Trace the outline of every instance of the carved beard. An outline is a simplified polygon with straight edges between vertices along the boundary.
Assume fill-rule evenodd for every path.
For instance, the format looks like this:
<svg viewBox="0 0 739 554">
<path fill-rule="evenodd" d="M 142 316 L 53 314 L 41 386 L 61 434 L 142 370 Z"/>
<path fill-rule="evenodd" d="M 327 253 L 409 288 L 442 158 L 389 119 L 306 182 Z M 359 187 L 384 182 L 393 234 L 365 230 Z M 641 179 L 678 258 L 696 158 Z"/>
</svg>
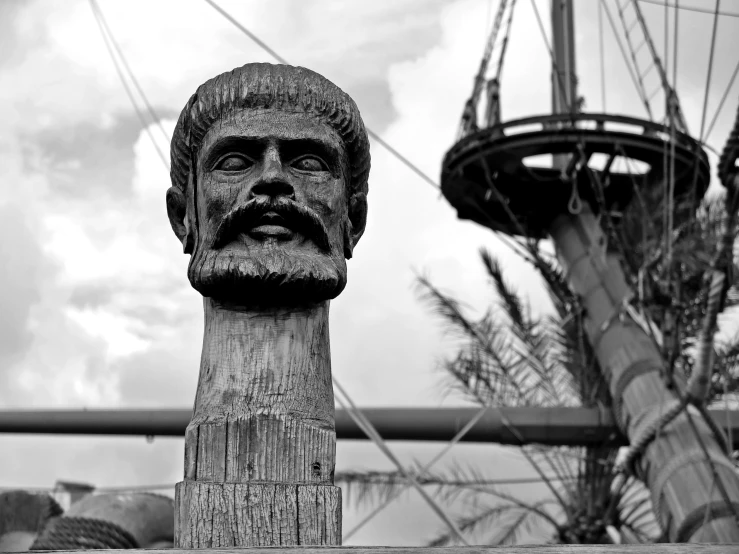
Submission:
<svg viewBox="0 0 739 554">
<path fill-rule="evenodd" d="M 197 242 L 188 267 L 188 277 L 193 287 L 204 296 L 232 302 L 253 305 L 291 305 L 320 302 L 336 298 L 345 288 L 347 280 L 347 269 L 345 255 L 347 248 L 345 242 L 349 236 L 348 229 L 350 225 L 348 218 L 344 217 L 339 229 L 329 233 L 329 252 L 322 252 L 317 248 L 305 246 L 299 247 L 277 243 L 261 243 L 229 245 L 219 249 L 213 247 L 214 239 L 207 235 Z M 207 239 L 208 245 L 202 244 Z"/>
</svg>

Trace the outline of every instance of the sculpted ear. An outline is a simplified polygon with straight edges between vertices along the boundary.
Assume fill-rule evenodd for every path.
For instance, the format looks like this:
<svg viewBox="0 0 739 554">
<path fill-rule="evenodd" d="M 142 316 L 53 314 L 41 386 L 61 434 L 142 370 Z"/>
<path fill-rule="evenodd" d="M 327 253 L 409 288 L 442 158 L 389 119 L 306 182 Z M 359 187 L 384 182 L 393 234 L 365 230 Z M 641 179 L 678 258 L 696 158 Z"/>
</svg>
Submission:
<svg viewBox="0 0 739 554">
<path fill-rule="evenodd" d="M 349 224 L 347 225 L 345 241 L 345 257 L 349 260 L 352 256 L 353 250 L 356 245 L 363 234 L 366 226 L 368 205 L 366 194 L 362 192 L 358 192 L 351 196 L 349 203 L 348 213 L 349 217 Z"/>
<path fill-rule="evenodd" d="M 185 194 L 178 187 L 172 186 L 167 190 L 166 197 L 166 203 L 169 220 L 174 233 L 183 245 L 183 252 L 186 254 L 191 254 L 193 249 L 193 238 L 189 218 L 187 217 L 186 200 Z"/>
</svg>

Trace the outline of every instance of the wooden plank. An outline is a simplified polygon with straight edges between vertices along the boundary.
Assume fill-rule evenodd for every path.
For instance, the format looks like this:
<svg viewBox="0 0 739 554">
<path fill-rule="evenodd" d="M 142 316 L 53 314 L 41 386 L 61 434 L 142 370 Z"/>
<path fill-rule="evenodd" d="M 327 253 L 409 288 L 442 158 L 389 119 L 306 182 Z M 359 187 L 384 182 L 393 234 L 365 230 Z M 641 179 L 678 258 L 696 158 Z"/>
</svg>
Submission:
<svg viewBox="0 0 739 554">
<path fill-rule="evenodd" d="M 242 553 L 255 554 L 291 554 L 295 553 L 308 554 L 470 554 L 611 554 L 739 554 L 739 545 L 735 544 L 724 545 L 714 544 L 651 544 L 649 545 L 532 545 L 497 547 L 485 546 L 457 547 L 288 547 L 259 547 L 203 549 L 196 550 L 202 554 L 238 554 Z M 149 554 L 190 554 L 194 551 L 176 548 L 165 550 L 109 550 L 101 552 L 119 552 Z M 50 553 L 69 554 L 81 551 L 45 551 Z"/>
</svg>

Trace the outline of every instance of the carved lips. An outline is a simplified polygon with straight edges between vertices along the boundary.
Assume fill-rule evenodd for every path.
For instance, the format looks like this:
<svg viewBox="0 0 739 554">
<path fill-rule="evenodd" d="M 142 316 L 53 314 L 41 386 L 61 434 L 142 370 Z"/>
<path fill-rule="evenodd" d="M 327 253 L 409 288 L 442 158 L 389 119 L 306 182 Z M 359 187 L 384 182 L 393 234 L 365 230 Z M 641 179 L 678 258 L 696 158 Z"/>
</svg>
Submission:
<svg viewBox="0 0 739 554">
<path fill-rule="evenodd" d="M 290 224 L 281 215 L 276 212 L 268 212 L 257 220 L 254 227 L 246 232 L 253 237 L 273 237 L 286 240 L 292 238 L 294 231 L 290 228 Z"/>
<path fill-rule="evenodd" d="M 296 233 L 314 242 L 321 249 L 329 253 L 330 249 L 328 233 L 322 221 L 312 210 L 293 201 L 285 199 L 273 200 L 258 198 L 232 210 L 223 219 L 216 232 L 213 244 L 214 248 L 220 248 L 237 239 L 240 234 L 247 234 L 253 238 L 260 240 L 275 238 L 279 240 L 290 240 Z"/>
</svg>

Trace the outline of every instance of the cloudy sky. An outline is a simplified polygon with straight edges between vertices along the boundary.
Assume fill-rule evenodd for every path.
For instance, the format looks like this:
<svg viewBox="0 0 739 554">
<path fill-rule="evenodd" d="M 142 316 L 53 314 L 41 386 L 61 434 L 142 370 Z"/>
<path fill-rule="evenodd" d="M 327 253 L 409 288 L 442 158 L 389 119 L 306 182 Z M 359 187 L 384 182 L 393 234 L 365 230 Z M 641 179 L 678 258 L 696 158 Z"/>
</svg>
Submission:
<svg viewBox="0 0 739 554">
<path fill-rule="evenodd" d="M 0 249 L 4 261 L 0 276 L 0 408 L 190 407 L 194 398 L 202 333 L 202 301 L 186 281 L 186 260 L 166 218 L 164 196 L 170 178 L 123 90 L 86 0 L 3 0 L 0 5 Z M 332 370 L 360 406 L 422 406 L 461 405 L 460 398 L 445 398 L 436 365 L 453 347 L 412 289 L 415 272 L 426 272 L 439 285 L 481 311 L 493 300 L 477 251 L 487 246 L 504 260 L 508 274 L 530 297 L 535 309 L 547 310 L 547 300 L 534 273 L 487 230 L 460 220 L 440 195 L 378 145 L 372 144 L 368 228 L 349 264 L 349 287 L 331 306 Z M 437 180 L 442 155 L 451 144 L 497 2 L 486 0 L 392 0 L 348 3 L 337 0 L 222 0 L 220 4 L 291 63 L 308 67 L 333 80 L 356 100 L 367 125 Z M 100 5 L 130 65 L 169 133 L 189 96 L 205 79 L 248 62 L 275 61 L 202 0 L 100 0 Z M 51 486 L 56 479 L 81 480 L 105 487 L 175 482 L 182 477 L 183 441 L 85 437 L 11 436 L 0 436 L 0 486 Z M 503 81 L 502 106 L 505 120 L 550 111 L 549 58 L 529 0 L 519 0 Z M 578 69 L 587 111 L 601 111 L 601 68 L 605 66 L 607 111 L 644 116 L 606 21 L 604 66 L 600 60 L 597 3 L 576 0 Z M 677 86 L 690 129 L 697 134 L 703 105 L 712 16 L 682 11 Z M 423 503 L 410 494 L 357 535 L 350 544 L 419 544 L 441 524 Z M 710 122 L 739 57 L 739 18 L 720 19 L 708 113 Z M 498 477 L 524 473 L 513 450 L 492 446 L 462 446 L 448 457 L 472 461 Z M 390 467 L 370 443 L 341 442 L 337 469 Z M 739 86 L 733 89 L 708 143 L 720 150 L 734 118 Z M 642 4 L 657 47 L 663 49 L 663 13 L 660 7 Z M 444 445 L 393 445 L 404 460 L 429 458 Z M 153 124 L 150 129 L 162 150 L 168 153 L 168 138 Z M 345 529 L 361 514 L 346 505 Z M 536 0 L 547 25 L 549 1 Z M 681 2 L 711 9 L 711 0 Z"/>
</svg>

